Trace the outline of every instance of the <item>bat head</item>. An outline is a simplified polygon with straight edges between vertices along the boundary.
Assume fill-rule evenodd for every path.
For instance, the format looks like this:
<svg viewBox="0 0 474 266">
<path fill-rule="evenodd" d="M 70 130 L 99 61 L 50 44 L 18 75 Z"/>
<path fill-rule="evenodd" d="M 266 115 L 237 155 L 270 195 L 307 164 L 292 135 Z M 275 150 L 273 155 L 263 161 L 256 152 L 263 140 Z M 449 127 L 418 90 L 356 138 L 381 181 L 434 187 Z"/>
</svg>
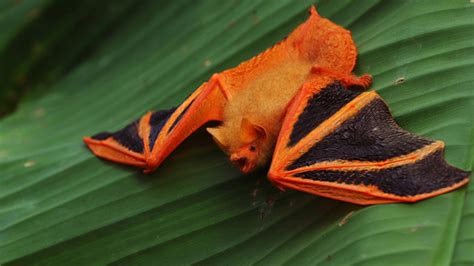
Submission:
<svg viewBox="0 0 474 266">
<path fill-rule="evenodd" d="M 226 126 L 226 125 L 216 128 L 208 128 L 207 130 L 213 137 L 216 142 L 224 152 L 228 154 L 232 163 L 243 173 L 248 173 L 263 165 L 267 162 L 269 151 L 267 145 L 268 136 L 266 130 L 261 126 L 254 124 L 247 119 L 243 117 L 239 127 Z"/>
</svg>

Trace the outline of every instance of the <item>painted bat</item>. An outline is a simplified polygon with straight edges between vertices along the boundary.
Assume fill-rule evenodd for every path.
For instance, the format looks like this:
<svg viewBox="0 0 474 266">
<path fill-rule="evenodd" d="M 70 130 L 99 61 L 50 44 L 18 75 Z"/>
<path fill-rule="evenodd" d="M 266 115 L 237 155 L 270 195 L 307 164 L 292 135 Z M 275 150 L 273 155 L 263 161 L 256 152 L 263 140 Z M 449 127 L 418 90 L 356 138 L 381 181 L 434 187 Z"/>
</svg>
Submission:
<svg viewBox="0 0 474 266">
<path fill-rule="evenodd" d="M 145 173 L 153 172 L 179 144 L 201 126 L 212 120 L 221 122 L 220 126 L 206 128 L 217 143 L 243 173 L 248 173 L 271 162 L 268 178 L 280 189 L 290 188 L 326 197 L 359 204 L 375 204 L 395 202 L 413 202 L 444 193 L 460 187 L 468 182 L 469 173 L 448 165 L 443 158 L 444 144 L 409 133 L 400 128 L 393 119 L 387 106 L 376 92 L 356 92 L 371 86 L 371 75 L 358 77 L 351 74 L 356 62 L 357 50 L 349 31 L 318 15 L 312 6 L 308 20 L 300 25 L 284 40 L 260 54 L 234 68 L 215 74 L 186 99 L 179 107 L 149 113 L 115 133 L 104 132 L 83 139 L 95 155 L 116 162 L 144 168 Z"/>
</svg>

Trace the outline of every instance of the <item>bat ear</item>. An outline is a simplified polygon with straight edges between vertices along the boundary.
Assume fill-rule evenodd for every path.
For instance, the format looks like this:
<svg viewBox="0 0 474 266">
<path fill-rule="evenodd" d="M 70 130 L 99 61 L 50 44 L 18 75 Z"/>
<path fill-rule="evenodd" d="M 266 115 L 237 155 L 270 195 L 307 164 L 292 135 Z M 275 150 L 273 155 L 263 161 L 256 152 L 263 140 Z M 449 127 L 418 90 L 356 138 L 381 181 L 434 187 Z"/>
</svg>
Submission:
<svg viewBox="0 0 474 266">
<path fill-rule="evenodd" d="M 266 138 L 267 134 L 264 128 L 258 125 L 254 124 L 244 117 L 241 122 L 241 130 L 240 134 L 241 136 L 241 140 L 245 142 L 246 143 L 250 143 L 258 139 L 262 139 Z"/>
<path fill-rule="evenodd" d="M 223 151 L 227 153 L 228 146 L 227 145 L 224 140 L 221 128 L 217 127 L 213 127 L 215 128 L 206 128 L 206 129 L 212 136 L 214 140 Z"/>
</svg>

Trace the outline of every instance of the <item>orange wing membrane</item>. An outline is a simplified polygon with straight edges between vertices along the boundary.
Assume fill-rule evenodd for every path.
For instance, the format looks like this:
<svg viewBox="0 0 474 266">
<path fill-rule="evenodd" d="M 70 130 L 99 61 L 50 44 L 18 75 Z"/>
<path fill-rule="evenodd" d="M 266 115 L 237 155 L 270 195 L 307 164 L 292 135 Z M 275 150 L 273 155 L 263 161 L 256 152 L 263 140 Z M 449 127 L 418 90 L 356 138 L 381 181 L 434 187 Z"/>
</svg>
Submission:
<svg viewBox="0 0 474 266">
<path fill-rule="evenodd" d="M 305 84 L 289 106 L 277 143 L 268 179 L 281 189 L 290 188 L 326 197 L 358 204 L 375 204 L 395 202 L 412 202 L 435 196 L 455 189 L 467 183 L 469 173 L 451 166 L 443 159 L 444 143 L 440 141 L 435 141 L 418 136 L 401 129 L 394 120 L 386 104 L 375 91 L 360 93 L 348 90 L 338 81 L 328 81 L 321 77 L 317 81 Z M 320 86 L 322 80 L 326 80 L 325 86 Z"/>
<path fill-rule="evenodd" d="M 207 122 L 213 120 L 218 121 L 222 120 L 223 107 L 226 101 L 227 92 L 220 83 L 218 75 L 214 75 L 209 82 L 203 84 L 182 104 L 178 107 L 167 110 L 153 112 L 149 112 L 138 120 L 133 122 L 115 133 L 103 132 L 90 137 L 85 137 L 84 141 L 95 155 L 116 162 L 144 168 L 147 174 L 157 168 L 166 157 L 186 138 L 201 126 Z"/>
</svg>

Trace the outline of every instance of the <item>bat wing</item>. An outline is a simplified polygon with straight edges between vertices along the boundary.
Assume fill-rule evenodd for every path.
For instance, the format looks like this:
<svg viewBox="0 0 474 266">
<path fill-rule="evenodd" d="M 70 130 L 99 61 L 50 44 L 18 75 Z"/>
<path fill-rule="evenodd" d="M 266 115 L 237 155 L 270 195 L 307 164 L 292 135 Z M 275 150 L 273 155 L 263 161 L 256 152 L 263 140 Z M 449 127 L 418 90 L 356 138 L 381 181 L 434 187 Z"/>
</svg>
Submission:
<svg viewBox="0 0 474 266">
<path fill-rule="evenodd" d="M 386 104 L 376 92 L 357 93 L 346 89 L 337 81 L 330 81 L 324 86 L 315 86 L 307 83 L 302 87 L 289 106 L 277 143 L 268 179 L 281 189 L 290 188 L 326 197 L 359 204 L 375 204 L 395 202 L 412 202 L 435 196 L 455 189 L 467 183 L 470 173 L 448 165 L 443 157 L 444 142 L 427 139 L 405 131 L 396 124 Z"/>
<path fill-rule="evenodd" d="M 205 123 L 214 120 L 218 121 L 222 120 L 222 116 L 223 108 L 227 100 L 227 92 L 223 87 L 218 75 L 214 75 L 209 82 L 203 84 L 178 107 L 167 110 L 153 112 L 149 112 L 137 120 L 118 131 L 113 133 L 103 132 L 90 137 L 85 137 L 84 141 L 94 154 L 100 157 L 116 162 L 144 168 L 146 172 L 150 172 L 157 168 L 166 157 L 186 138 Z"/>
</svg>

